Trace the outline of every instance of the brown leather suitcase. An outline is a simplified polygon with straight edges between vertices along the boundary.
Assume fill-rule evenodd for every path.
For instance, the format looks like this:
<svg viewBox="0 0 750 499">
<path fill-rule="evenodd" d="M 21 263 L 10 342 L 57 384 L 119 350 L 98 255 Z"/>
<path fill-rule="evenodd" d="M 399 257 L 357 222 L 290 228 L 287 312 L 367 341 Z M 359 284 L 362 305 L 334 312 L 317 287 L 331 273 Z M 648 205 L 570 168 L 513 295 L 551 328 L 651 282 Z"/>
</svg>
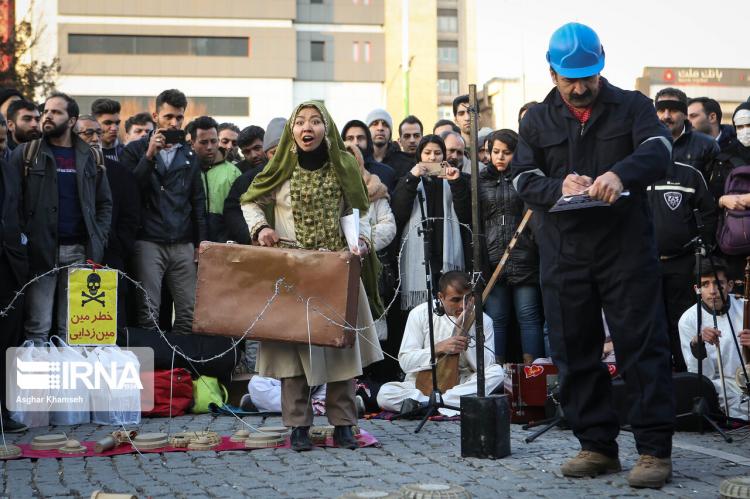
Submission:
<svg viewBox="0 0 750 499">
<path fill-rule="evenodd" d="M 200 247 L 193 331 L 197 333 L 242 337 L 255 321 L 273 295 L 280 277 L 279 294 L 265 311 L 246 338 L 261 341 L 278 341 L 339 348 L 352 347 L 356 332 L 349 327 L 356 327 L 359 294 L 360 262 L 358 257 L 345 259 L 343 253 L 202 242 Z M 308 316 L 310 324 L 308 338 Z"/>
</svg>

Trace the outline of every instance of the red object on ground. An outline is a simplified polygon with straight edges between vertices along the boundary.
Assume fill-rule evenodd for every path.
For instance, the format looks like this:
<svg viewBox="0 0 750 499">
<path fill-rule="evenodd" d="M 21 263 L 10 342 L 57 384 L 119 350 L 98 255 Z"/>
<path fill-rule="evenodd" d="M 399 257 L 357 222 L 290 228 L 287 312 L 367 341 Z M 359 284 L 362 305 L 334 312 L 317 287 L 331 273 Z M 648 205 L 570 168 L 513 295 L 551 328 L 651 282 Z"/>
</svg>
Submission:
<svg viewBox="0 0 750 499">
<path fill-rule="evenodd" d="M 193 403 L 193 383 L 189 371 L 183 368 L 177 368 L 172 370 L 159 370 L 141 374 L 143 386 L 153 386 L 153 397 L 154 405 L 151 411 L 143 412 L 143 417 L 169 417 L 171 408 L 171 417 L 185 415 Z"/>
<path fill-rule="evenodd" d="M 39 451 L 31 449 L 31 444 L 14 444 L 21 448 L 22 454 L 17 458 L 59 458 L 82 457 L 105 457 L 117 455 L 136 453 L 136 452 L 129 443 L 119 445 L 113 449 L 100 453 L 94 453 L 96 442 L 90 441 L 85 441 L 80 443 L 87 448 L 87 452 L 76 454 L 68 454 L 62 453 L 57 450 L 47 450 Z M 218 446 L 210 451 L 189 451 L 192 452 L 212 452 L 245 450 L 249 451 L 253 449 L 246 448 L 244 442 L 232 442 L 228 436 L 222 436 L 222 441 Z M 374 436 L 363 430 L 360 430 L 360 434 L 355 437 L 358 442 L 360 447 L 380 446 L 380 444 Z M 177 448 L 170 446 L 148 450 L 140 449 L 140 453 L 187 452 L 188 448 Z M 329 437 L 324 445 L 316 445 L 319 447 L 335 447 L 333 443 L 332 437 Z M 283 445 L 278 446 L 278 448 L 291 448 L 288 436 L 287 439 Z"/>
</svg>

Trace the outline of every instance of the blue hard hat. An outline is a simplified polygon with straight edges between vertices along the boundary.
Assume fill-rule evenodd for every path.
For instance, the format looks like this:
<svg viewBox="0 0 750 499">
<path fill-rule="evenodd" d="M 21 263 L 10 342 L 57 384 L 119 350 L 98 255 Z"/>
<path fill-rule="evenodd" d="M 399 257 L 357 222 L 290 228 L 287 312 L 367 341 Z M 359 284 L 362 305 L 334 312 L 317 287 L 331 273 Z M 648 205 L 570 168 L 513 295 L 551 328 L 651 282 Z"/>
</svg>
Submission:
<svg viewBox="0 0 750 499">
<path fill-rule="evenodd" d="M 549 47 L 546 57 L 549 64 L 559 75 L 568 78 L 584 78 L 600 73 L 604 66 L 605 58 L 605 53 L 598 36 L 591 27 L 578 23 L 568 23 L 556 30 L 550 38 Z"/>
</svg>

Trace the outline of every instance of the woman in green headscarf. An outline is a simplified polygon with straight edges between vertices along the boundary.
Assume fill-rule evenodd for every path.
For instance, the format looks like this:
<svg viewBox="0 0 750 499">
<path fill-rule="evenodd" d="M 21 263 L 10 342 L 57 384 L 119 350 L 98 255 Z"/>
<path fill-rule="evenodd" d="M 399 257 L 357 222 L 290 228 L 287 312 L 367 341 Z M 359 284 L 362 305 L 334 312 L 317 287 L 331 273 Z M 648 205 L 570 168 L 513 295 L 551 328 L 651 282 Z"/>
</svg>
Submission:
<svg viewBox="0 0 750 499">
<path fill-rule="evenodd" d="M 329 422 L 335 426 L 334 440 L 337 445 L 350 448 L 358 447 L 350 429 L 357 421 L 353 378 L 360 375 L 364 367 L 383 358 L 373 323 L 373 314 L 382 314 L 382 308 L 377 292 L 378 261 L 374 253 L 370 253 L 370 226 L 368 216 L 368 196 L 355 159 L 347 152 L 334 123 L 324 106 L 318 102 L 306 102 L 297 107 L 284 129 L 275 155 L 241 198 L 243 213 L 254 242 L 263 246 L 275 246 L 281 239 L 294 241 L 300 248 L 346 251 L 347 247 L 340 225 L 341 216 L 351 213 L 352 207 L 360 210 L 360 240 L 356 252 L 364 258 L 360 289 L 357 328 L 362 328 L 352 349 L 340 349 L 271 342 L 262 343 L 258 357 L 258 369 L 261 375 L 281 379 L 282 416 L 285 425 L 293 427 L 292 448 L 299 451 L 312 448 L 307 431 L 314 420 L 310 398 L 310 387 L 327 384 L 326 411 Z"/>
</svg>

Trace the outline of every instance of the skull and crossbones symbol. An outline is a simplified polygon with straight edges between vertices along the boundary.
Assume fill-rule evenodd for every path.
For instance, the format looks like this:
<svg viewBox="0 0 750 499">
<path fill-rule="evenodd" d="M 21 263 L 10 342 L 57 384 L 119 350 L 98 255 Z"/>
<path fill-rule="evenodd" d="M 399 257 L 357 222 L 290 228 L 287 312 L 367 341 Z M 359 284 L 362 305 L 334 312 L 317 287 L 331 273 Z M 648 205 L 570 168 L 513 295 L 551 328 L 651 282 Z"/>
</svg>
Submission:
<svg viewBox="0 0 750 499">
<path fill-rule="evenodd" d="M 82 300 L 81 307 L 92 301 L 96 302 L 105 307 L 105 300 L 104 302 L 105 292 L 102 290 L 100 294 L 101 278 L 97 273 L 92 272 L 87 278 L 87 286 L 89 293 L 85 291 L 81 291 Z"/>
</svg>

